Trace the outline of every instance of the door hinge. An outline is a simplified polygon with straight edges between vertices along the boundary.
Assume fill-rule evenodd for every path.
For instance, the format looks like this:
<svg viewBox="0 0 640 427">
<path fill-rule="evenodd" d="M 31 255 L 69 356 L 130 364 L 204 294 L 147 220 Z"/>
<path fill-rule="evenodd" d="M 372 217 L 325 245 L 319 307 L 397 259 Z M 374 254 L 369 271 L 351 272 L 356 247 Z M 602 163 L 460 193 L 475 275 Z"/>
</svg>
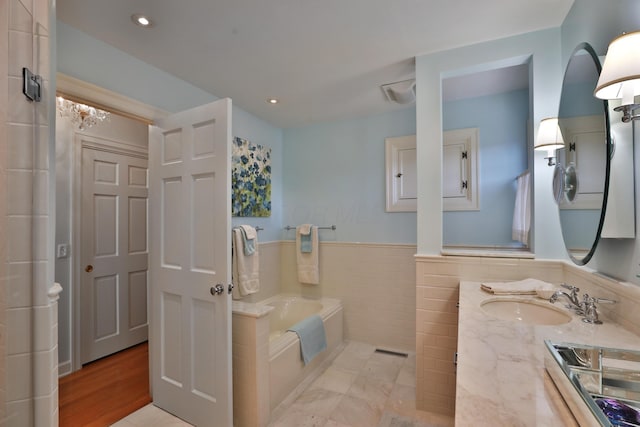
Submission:
<svg viewBox="0 0 640 427">
<path fill-rule="evenodd" d="M 468 157 L 468 153 L 467 151 L 463 151 L 462 154 L 462 159 L 467 159 Z"/>
<path fill-rule="evenodd" d="M 575 153 L 576 149 L 576 144 L 577 143 L 573 142 L 569 144 L 569 151 L 574 151 Z"/>
<path fill-rule="evenodd" d="M 468 187 L 468 181 L 466 180 L 464 181 L 462 181 L 461 186 L 462 189 L 467 189 Z"/>
</svg>

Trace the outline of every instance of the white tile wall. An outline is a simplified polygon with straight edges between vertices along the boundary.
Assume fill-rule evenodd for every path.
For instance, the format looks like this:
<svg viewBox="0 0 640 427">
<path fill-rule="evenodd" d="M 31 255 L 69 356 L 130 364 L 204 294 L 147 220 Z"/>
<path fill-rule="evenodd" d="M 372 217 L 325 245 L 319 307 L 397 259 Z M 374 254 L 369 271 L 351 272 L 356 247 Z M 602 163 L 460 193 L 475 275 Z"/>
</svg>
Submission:
<svg viewBox="0 0 640 427">
<path fill-rule="evenodd" d="M 50 10 L 48 0 L 7 0 L 0 3 L 0 197 L 4 202 L 0 204 L 0 276 L 6 283 L 6 294 L 0 295 L 1 311 L 4 315 L 0 320 L 0 357 L 7 357 L 6 363 L 0 363 L 0 419 L 7 420 L 7 426 L 57 426 L 57 305 L 47 295 L 52 279 L 48 274 L 49 248 L 48 234 L 50 228 L 48 143 L 49 43 L 48 30 Z M 29 102 L 22 93 L 22 67 L 27 67 L 45 78 L 44 100 L 37 104 Z"/>
<path fill-rule="evenodd" d="M 415 351 L 415 264 L 414 257 L 417 248 L 412 245 L 372 244 L 333 242 L 321 242 L 319 258 L 320 268 L 320 285 L 308 285 L 298 283 L 295 260 L 295 243 L 291 241 L 282 242 L 281 263 L 282 291 L 317 297 L 321 296 L 341 299 L 344 310 L 344 334 L 346 340 L 365 342 L 376 346 L 393 350 Z"/>
</svg>

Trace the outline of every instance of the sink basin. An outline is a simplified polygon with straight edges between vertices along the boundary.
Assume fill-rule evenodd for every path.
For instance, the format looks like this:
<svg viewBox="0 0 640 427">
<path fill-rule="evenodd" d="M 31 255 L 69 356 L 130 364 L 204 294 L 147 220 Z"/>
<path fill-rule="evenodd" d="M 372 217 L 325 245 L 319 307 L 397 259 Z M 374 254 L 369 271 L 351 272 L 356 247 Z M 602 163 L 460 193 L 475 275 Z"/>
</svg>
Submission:
<svg viewBox="0 0 640 427">
<path fill-rule="evenodd" d="M 555 307 L 546 302 L 540 302 L 530 299 L 502 299 L 496 298 L 483 301 L 480 305 L 484 312 L 499 319 L 538 325 L 557 325 L 567 323 L 572 320 L 571 316 L 561 309 Z"/>
</svg>

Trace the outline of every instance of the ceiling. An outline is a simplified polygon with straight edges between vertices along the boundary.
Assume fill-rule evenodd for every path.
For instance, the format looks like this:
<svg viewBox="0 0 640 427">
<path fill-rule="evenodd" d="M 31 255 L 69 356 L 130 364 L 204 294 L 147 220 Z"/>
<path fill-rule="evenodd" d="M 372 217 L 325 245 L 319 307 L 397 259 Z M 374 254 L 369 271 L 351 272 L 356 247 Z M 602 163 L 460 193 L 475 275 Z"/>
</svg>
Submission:
<svg viewBox="0 0 640 427">
<path fill-rule="evenodd" d="M 574 0 L 393 0 L 180 0 L 57 0 L 57 15 L 61 21 L 219 97 L 231 97 L 236 105 L 262 119 L 282 128 L 297 127 L 319 122 L 369 115 L 407 107 L 389 103 L 380 85 L 415 77 L 415 56 L 561 25 Z M 153 20 L 155 26 L 145 29 L 134 25 L 130 19 L 133 13 L 145 13 Z M 275 106 L 266 102 L 273 96 L 281 101 Z"/>
</svg>

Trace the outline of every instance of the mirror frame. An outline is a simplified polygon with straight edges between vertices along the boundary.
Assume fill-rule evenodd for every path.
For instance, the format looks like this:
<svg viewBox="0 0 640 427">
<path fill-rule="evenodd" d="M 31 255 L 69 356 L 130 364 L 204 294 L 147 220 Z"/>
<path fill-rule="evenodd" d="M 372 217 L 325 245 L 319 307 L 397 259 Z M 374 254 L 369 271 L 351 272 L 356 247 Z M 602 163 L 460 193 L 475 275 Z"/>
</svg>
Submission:
<svg viewBox="0 0 640 427">
<path fill-rule="evenodd" d="M 577 265 L 582 266 L 587 264 L 592 258 L 595 252 L 600 239 L 604 223 L 608 198 L 609 188 L 612 147 L 611 136 L 609 106 L 607 100 L 602 100 L 604 113 L 606 146 L 605 165 L 605 175 L 603 193 L 603 198 L 599 221 L 594 240 L 588 253 L 582 258 L 576 258 L 569 250 L 566 244 L 565 231 L 562 227 L 562 222 L 560 219 L 560 225 L 566 252 L 572 261 Z M 602 70 L 602 65 L 597 54 L 593 48 L 589 43 L 584 42 L 577 45 L 572 52 L 566 65 L 560 97 L 560 104 L 558 108 L 558 117 L 560 121 L 560 107 L 562 103 L 562 95 L 565 84 L 568 69 L 572 59 L 580 51 L 586 51 L 591 57 L 599 76 Z M 561 208 L 558 204 L 558 214 Z"/>
</svg>

